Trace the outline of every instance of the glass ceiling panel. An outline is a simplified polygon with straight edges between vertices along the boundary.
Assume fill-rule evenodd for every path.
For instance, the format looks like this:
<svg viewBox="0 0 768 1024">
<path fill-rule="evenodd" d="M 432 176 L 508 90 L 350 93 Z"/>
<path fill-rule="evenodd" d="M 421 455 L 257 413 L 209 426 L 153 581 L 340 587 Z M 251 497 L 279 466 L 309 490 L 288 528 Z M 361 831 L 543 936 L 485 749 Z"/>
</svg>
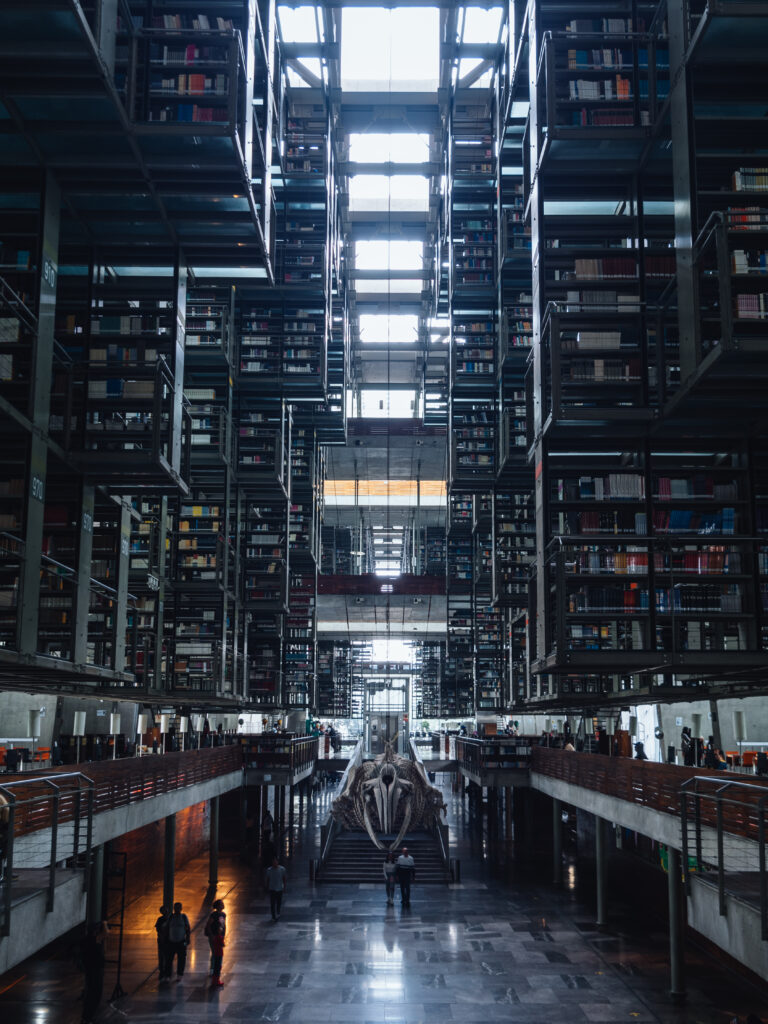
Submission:
<svg viewBox="0 0 768 1024">
<path fill-rule="evenodd" d="M 315 13 L 315 6 L 305 6 L 294 8 L 283 6 L 278 6 L 278 13 L 282 38 L 286 42 L 318 42 Z"/>
<path fill-rule="evenodd" d="M 427 283 L 420 278 L 396 279 L 383 278 L 385 279 L 354 279 L 354 287 L 358 293 L 383 294 L 391 293 L 408 294 L 417 294 L 425 289 Z"/>
<path fill-rule="evenodd" d="M 418 316 L 412 315 L 361 314 L 359 318 L 360 338 L 363 343 L 415 343 L 418 339 Z"/>
<path fill-rule="evenodd" d="M 364 240 L 356 242 L 356 269 L 361 270 L 421 270 L 423 261 L 423 242 L 407 240 Z"/>
<path fill-rule="evenodd" d="M 353 175 L 349 180 L 350 212 L 382 210 L 389 208 L 394 212 L 426 212 L 429 207 L 429 183 L 426 177 L 415 175 L 399 175 L 390 177 L 383 175 Z"/>
<path fill-rule="evenodd" d="M 374 163 L 390 162 L 403 163 L 413 163 L 424 162 L 429 159 L 429 138 L 428 134 L 410 133 L 395 134 L 369 133 L 354 133 L 349 135 L 349 160 L 353 162 Z"/>
<path fill-rule="evenodd" d="M 496 7 L 485 10 L 478 7 L 465 8 L 464 25 L 462 41 L 466 43 L 494 43 L 498 40 L 501 26 L 503 12 L 501 7 Z"/>
<path fill-rule="evenodd" d="M 342 12 L 341 59 L 341 88 L 353 91 L 433 91 L 437 88 L 439 64 L 439 13 L 437 8 L 365 8 L 345 7 Z"/>
</svg>

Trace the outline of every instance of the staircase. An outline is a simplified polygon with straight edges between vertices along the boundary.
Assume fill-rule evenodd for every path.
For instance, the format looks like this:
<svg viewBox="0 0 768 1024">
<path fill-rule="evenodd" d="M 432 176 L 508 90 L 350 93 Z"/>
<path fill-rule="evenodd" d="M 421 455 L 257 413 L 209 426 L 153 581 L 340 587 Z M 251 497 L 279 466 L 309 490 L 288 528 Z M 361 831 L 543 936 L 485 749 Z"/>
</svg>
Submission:
<svg viewBox="0 0 768 1024">
<path fill-rule="evenodd" d="M 384 885 L 383 864 L 385 853 L 377 849 L 365 831 L 343 831 L 334 838 L 327 859 L 316 875 L 316 881 L 326 883 L 372 883 Z M 450 881 L 449 874 L 443 862 L 437 837 L 425 830 L 408 834 L 397 852 L 405 845 L 415 862 L 415 885 L 436 884 L 445 884 Z M 395 836 L 383 838 L 391 843 Z"/>
</svg>

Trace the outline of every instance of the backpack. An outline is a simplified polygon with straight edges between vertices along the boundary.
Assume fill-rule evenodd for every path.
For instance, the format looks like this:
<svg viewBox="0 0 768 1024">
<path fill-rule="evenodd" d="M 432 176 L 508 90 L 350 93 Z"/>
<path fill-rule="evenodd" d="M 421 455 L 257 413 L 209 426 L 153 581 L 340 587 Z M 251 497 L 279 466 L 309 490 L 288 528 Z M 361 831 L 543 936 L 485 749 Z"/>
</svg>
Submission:
<svg viewBox="0 0 768 1024">
<path fill-rule="evenodd" d="M 210 914 L 204 932 L 205 937 L 213 938 L 224 935 L 224 926 L 223 915 L 220 911 L 215 911 Z"/>
<path fill-rule="evenodd" d="M 187 935 L 187 922 L 186 915 L 182 914 L 172 914 L 169 919 L 168 926 L 168 938 L 171 943 L 176 943 L 185 942 Z"/>
</svg>

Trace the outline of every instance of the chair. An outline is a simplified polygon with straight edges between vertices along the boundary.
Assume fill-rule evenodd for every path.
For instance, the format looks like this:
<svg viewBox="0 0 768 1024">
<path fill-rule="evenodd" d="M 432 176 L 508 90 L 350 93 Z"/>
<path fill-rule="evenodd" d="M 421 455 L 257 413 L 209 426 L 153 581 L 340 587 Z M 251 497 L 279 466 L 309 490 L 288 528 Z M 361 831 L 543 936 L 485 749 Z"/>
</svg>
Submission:
<svg viewBox="0 0 768 1024">
<path fill-rule="evenodd" d="M 738 766 L 740 762 L 739 755 L 739 751 L 726 751 L 725 754 L 726 760 L 730 766 Z"/>
<path fill-rule="evenodd" d="M 742 756 L 742 767 L 753 769 L 757 759 L 757 751 L 743 751 Z"/>
<path fill-rule="evenodd" d="M 51 747 L 38 747 L 35 752 L 34 757 L 34 762 L 46 763 L 51 760 Z"/>
</svg>

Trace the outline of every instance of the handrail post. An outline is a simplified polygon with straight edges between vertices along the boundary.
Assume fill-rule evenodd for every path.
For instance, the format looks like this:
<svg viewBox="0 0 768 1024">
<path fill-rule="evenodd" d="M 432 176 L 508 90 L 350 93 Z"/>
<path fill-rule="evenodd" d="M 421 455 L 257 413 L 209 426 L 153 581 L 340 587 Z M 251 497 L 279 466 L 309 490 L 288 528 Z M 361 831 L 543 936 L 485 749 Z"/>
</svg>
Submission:
<svg viewBox="0 0 768 1024">
<path fill-rule="evenodd" d="M 56 860 L 60 802 L 60 787 L 51 780 L 47 779 L 43 781 L 53 789 L 53 811 L 51 827 L 51 838 L 49 872 L 48 893 L 46 905 L 46 911 L 49 913 L 53 911 L 54 906 L 56 871 Z"/>
<path fill-rule="evenodd" d="M 724 877 L 724 852 L 723 829 L 723 821 L 722 798 L 719 791 L 715 794 L 717 821 L 717 846 L 718 868 L 718 884 L 719 912 L 721 916 L 726 916 L 725 892 Z"/>
<path fill-rule="evenodd" d="M 0 790 L 8 801 L 7 807 L 8 811 L 7 832 L 6 871 L 3 881 L 4 889 L 3 898 L 4 907 L 1 935 L 7 937 L 10 933 L 11 903 L 11 885 L 13 870 L 14 839 L 16 808 L 16 798 L 12 791 L 0 786 Z"/>
<path fill-rule="evenodd" d="M 83 892 L 88 894 L 90 887 L 90 877 L 93 839 L 93 821 L 95 802 L 95 782 L 87 776 L 85 776 L 88 783 L 87 818 L 85 858 L 83 880 Z"/>
<path fill-rule="evenodd" d="M 687 792 L 681 788 L 680 794 L 681 834 L 682 860 L 682 870 L 684 883 L 688 892 L 689 878 L 688 858 L 687 809 Z"/>
<path fill-rule="evenodd" d="M 758 842 L 759 864 L 760 903 L 761 935 L 762 940 L 768 939 L 768 880 L 766 876 L 765 822 L 765 804 L 767 797 L 762 797 L 758 805 Z"/>
</svg>

